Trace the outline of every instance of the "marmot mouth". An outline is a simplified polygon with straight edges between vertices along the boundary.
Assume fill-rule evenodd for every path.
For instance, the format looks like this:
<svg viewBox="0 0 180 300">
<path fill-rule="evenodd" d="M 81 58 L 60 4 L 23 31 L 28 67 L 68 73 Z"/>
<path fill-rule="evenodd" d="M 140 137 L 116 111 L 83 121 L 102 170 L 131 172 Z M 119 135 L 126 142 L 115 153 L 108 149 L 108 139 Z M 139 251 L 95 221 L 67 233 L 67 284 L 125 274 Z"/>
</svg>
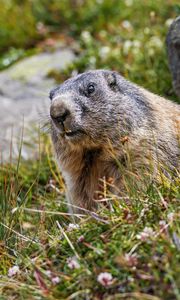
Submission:
<svg viewBox="0 0 180 300">
<path fill-rule="evenodd" d="M 85 132 L 84 131 L 79 129 L 80 130 L 75 130 L 73 131 L 69 130 L 63 133 L 65 133 L 65 136 L 69 137 L 73 137 L 80 134 L 84 134 Z"/>
</svg>

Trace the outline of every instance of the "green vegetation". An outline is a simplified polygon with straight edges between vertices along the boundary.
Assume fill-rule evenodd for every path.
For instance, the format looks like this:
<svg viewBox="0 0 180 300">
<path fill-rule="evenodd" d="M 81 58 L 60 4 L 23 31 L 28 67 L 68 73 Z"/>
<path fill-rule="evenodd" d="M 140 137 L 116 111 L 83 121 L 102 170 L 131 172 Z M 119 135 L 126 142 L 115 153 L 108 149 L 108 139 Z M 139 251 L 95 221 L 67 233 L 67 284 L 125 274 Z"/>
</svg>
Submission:
<svg viewBox="0 0 180 300">
<path fill-rule="evenodd" d="M 170 98 L 177 100 L 172 89 L 171 77 L 168 69 L 165 39 L 170 21 L 180 13 L 180 8 L 179 1 L 171 0 L 165 2 L 161 0 L 152 0 L 148 1 L 138 0 L 115 0 L 111 1 L 105 0 L 101 1 L 89 0 L 85 1 L 47 0 L 26 0 L 22 1 L 8 0 L 1 0 L 0 17 L 0 37 L 1 45 L 0 52 L 2 57 L 0 60 L 0 68 L 6 67 L 23 56 L 22 49 L 27 49 L 35 46 L 40 47 L 38 41 L 49 38 L 60 39 L 64 38 L 67 43 L 71 37 L 71 42 L 76 41 L 77 46 L 76 50 L 80 56 L 76 63 L 72 65 L 62 74 L 55 73 L 52 69 L 50 76 L 55 76 L 60 83 L 64 78 L 69 77 L 74 70 L 81 72 L 88 68 L 103 68 L 114 69 L 118 71 L 126 77 L 152 91 Z M 13 60 L 11 47 L 14 47 L 13 52 Z M 10 60 L 6 59 L 9 52 Z"/>
<path fill-rule="evenodd" d="M 180 188 L 180 178 L 170 184 L 165 181 L 159 186 L 148 181 L 143 187 L 137 184 L 142 178 L 133 179 L 127 189 L 124 197 L 120 198 L 107 194 L 105 186 L 102 198 L 106 198 L 106 205 L 101 205 L 97 213 L 77 216 L 78 226 L 72 226 L 73 220 L 69 215 L 66 203 L 63 180 L 58 171 L 52 155 L 51 145 L 47 137 L 42 136 L 38 160 L 23 161 L 20 154 L 18 162 L 1 163 L 0 170 L 0 300 L 13 299 L 69 299 L 81 300 L 100 299 L 111 300 L 124 299 L 165 300 L 180 299 L 180 267 L 180 215 L 179 210 Z M 69 39 L 79 55 L 74 63 L 61 73 L 52 71 L 49 75 L 54 77 L 60 82 L 70 76 L 72 72 L 81 72 L 89 68 L 105 68 L 117 70 L 127 78 L 157 93 L 176 99 L 172 89 L 171 78 L 168 70 L 165 43 L 165 38 L 170 20 L 180 13 L 179 1 L 145 0 L 82 1 L 34 0 L 30 1 L 2 0 L 0 10 L 0 37 L 1 51 L 0 68 L 4 68 L 24 56 L 35 48 L 39 48 L 39 41 L 50 38 L 63 40 L 68 43 Z M 102 280 L 103 272 L 108 272 Z"/>
<path fill-rule="evenodd" d="M 50 154 L 51 150 L 49 142 L 46 138 L 41 143 L 41 152 L 38 160 L 30 161 L 20 161 L 16 164 L 1 165 L 0 179 L 1 215 L 0 231 L 1 241 L 0 249 L 1 261 L 0 270 L 1 274 L 0 283 L 1 299 L 28 299 L 149 299 L 153 300 L 162 299 L 179 299 L 180 295 L 178 291 L 180 275 L 179 269 L 180 251 L 180 215 L 177 209 L 180 196 L 180 179 L 169 186 L 167 182 L 158 187 L 148 181 L 142 189 L 139 184 L 140 178 L 135 178 L 129 182 L 125 196 L 120 198 L 108 194 L 105 187 L 101 198 L 106 200 L 97 213 L 77 216 L 78 226 L 70 225 L 73 221 L 68 214 L 64 198 L 64 189 L 62 179 Z M 113 278 L 104 283 L 98 276 L 106 271 Z M 131 174 L 131 179 L 135 176 Z"/>
</svg>

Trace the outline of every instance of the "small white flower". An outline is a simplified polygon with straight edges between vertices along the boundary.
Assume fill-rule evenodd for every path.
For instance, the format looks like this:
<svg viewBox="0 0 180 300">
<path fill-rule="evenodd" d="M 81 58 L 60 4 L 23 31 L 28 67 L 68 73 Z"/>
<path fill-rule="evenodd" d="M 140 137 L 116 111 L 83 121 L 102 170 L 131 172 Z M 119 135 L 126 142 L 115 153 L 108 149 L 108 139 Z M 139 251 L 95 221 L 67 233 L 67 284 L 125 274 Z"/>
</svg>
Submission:
<svg viewBox="0 0 180 300">
<path fill-rule="evenodd" d="M 47 277 L 51 278 L 51 271 L 50 270 L 46 270 L 45 273 L 47 276 Z"/>
<path fill-rule="evenodd" d="M 54 277 L 53 276 L 51 280 L 54 285 L 58 284 L 60 282 L 60 278 L 57 276 Z"/>
<path fill-rule="evenodd" d="M 174 19 L 170 19 L 172 18 L 168 19 L 165 21 L 165 26 L 170 27 L 171 24 L 173 23 Z"/>
<path fill-rule="evenodd" d="M 168 221 L 171 222 L 173 221 L 174 217 L 174 213 L 172 212 L 168 214 L 167 217 Z"/>
<path fill-rule="evenodd" d="M 14 266 L 10 268 L 9 268 L 8 272 L 8 276 L 11 277 L 15 275 L 20 272 L 19 266 L 16 265 Z"/>
<path fill-rule="evenodd" d="M 129 282 L 134 282 L 135 281 L 134 278 L 129 276 L 128 279 Z"/>
<path fill-rule="evenodd" d="M 113 278 L 111 273 L 105 272 L 100 273 L 97 277 L 97 281 L 102 285 L 106 287 L 107 286 L 111 285 L 112 283 Z"/>
<path fill-rule="evenodd" d="M 91 67 L 95 67 L 96 65 L 96 57 L 92 56 L 89 58 L 89 62 L 91 66 Z"/>
<path fill-rule="evenodd" d="M 133 45 L 133 42 L 129 40 L 126 40 L 123 45 L 123 51 L 126 56 L 128 54 L 130 49 Z"/>
<path fill-rule="evenodd" d="M 10 59 L 6 58 L 3 59 L 3 64 L 4 66 L 8 66 L 10 63 Z"/>
<path fill-rule="evenodd" d="M 125 0 L 126 7 L 127 6 L 129 7 L 133 5 L 133 0 Z"/>
<path fill-rule="evenodd" d="M 145 227 L 143 231 L 141 233 L 137 234 L 136 238 L 142 240 L 140 241 L 145 241 L 154 234 L 154 232 L 152 228 L 150 227 Z"/>
<path fill-rule="evenodd" d="M 104 46 L 100 48 L 99 53 L 99 54 L 101 58 L 106 58 L 109 54 L 111 49 L 109 48 L 111 47 L 105 46 Z"/>
<path fill-rule="evenodd" d="M 103 30 L 102 29 L 99 33 L 100 36 L 104 38 L 105 37 L 107 36 L 107 31 Z"/>
<path fill-rule="evenodd" d="M 67 264 L 70 269 L 79 269 L 80 267 L 80 265 L 76 257 L 74 256 L 75 257 L 71 257 L 67 259 Z"/>
<path fill-rule="evenodd" d="M 128 30 L 132 29 L 132 25 L 131 24 L 128 20 L 125 20 L 121 23 L 123 27 L 124 28 Z"/>
<path fill-rule="evenodd" d="M 144 29 L 144 33 L 148 35 L 150 32 L 150 28 L 149 27 L 145 27 Z"/>
<path fill-rule="evenodd" d="M 88 31 L 84 31 L 81 33 L 81 37 L 84 42 L 89 43 L 90 42 L 92 37 L 91 36 L 90 32 Z"/>
<path fill-rule="evenodd" d="M 145 227 L 144 229 L 144 233 L 145 233 L 150 236 L 151 235 L 154 233 L 153 229 L 150 227 Z"/>
<path fill-rule="evenodd" d="M 162 48 L 163 44 L 162 40 L 158 37 L 156 36 L 152 36 L 149 42 L 149 45 L 156 48 Z"/>
<path fill-rule="evenodd" d="M 142 43 L 138 40 L 134 40 L 133 42 L 133 46 L 137 48 L 140 48 L 141 44 Z"/>
<path fill-rule="evenodd" d="M 165 220 L 160 220 L 159 223 L 159 225 L 163 227 L 167 225 Z"/>
<path fill-rule="evenodd" d="M 155 52 L 153 48 L 148 48 L 148 55 L 150 56 L 154 56 Z"/>
<path fill-rule="evenodd" d="M 134 47 L 132 48 L 132 52 L 135 56 L 138 55 L 139 57 L 140 53 L 140 52 L 138 48 Z"/>
<path fill-rule="evenodd" d="M 47 33 L 47 29 L 45 25 L 43 24 L 45 23 L 39 22 L 36 24 L 36 28 L 39 34 L 43 34 Z"/>
<path fill-rule="evenodd" d="M 77 229 L 79 229 L 80 226 L 78 224 L 70 223 L 68 226 L 67 230 L 70 231 Z"/>
</svg>

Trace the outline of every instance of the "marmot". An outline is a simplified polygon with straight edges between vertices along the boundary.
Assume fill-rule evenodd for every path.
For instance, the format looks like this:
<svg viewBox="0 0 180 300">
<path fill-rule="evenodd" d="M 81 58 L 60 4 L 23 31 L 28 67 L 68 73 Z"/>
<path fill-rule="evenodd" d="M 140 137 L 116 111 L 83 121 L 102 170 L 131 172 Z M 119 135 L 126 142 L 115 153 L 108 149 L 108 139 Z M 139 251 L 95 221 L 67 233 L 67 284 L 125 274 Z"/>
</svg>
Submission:
<svg viewBox="0 0 180 300">
<path fill-rule="evenodd" d="M 110 178 L 113 180 L 113 186 L 121 187 L 123 174 L 119 164 L 123 165 L 125 170 L 128 162 L 128 152 L 132 154 L 132 162 L 137 170 L 145 166 L 145 171 L 151 163 L 153 166 L 153 176 L 157 176 L 159 170 L 163 170 L 164 174 L 168 175 L 172 172 L 178 172 L 179 168 L 180 148 L 179 149 L 180 117 L 180 106 L 170 101 L 156 95 L 128 81 L 116 72 L 104 70 L 97 70 L 83 73 L 67 80 L 62 84 L 51 91 L 50 96 L 51 102 L 50 113 L 52 128 L 51 132 L 57 160 L 67 187 L 67 195 L 68 199 L 73 205 L 91 210 L 97 209 L 97 194 L 102 184 L 102 180 Z"/>
<path fill-rule="evenodd" d="M 175 91 L 179 98 L 180 98 L 180 16 L 173 21 L 169 29 L 166 40 L 167 50 L 168 54 L 169 66 L 172 76 L 173 82 L 173 86 Z"/>
</svg>

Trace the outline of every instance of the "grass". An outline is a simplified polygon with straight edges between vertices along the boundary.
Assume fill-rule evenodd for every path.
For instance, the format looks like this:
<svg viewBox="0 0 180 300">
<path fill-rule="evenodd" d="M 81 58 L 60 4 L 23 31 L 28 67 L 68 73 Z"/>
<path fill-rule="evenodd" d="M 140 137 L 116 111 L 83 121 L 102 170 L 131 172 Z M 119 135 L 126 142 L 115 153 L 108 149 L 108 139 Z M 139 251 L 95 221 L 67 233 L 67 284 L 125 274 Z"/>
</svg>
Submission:
<svg viewBox="0 0 180 300">
<path fill-rule="evenodd" d="M 180 188 L 180 178 L 170 184 L 165 180 L 160 186 L 146 180 L 144 186 L 133 175 L 128 178 L 124 197 L 119 198 L 107 193 L 105 184 L 100 207 L 97 213 L 80 214 L 76 216 L 78 226 L 71 226 L 74 220 L 69 214 L 65 198 L 65 189 L 63 180 L 54 160 L 49 137 L 41 136 L 40 141 L 38 158 L 30 160 L 21 160 L 21 144 L 18 162 L 1 162 L 0 171 L 0 300 L 23 299 L 51 300 L 60 299 L 116 300 L 121 299 L 165 300 L 180 299 L 180 272 L 179 268 L 180 256 L 180 214 L 179 210 Z M 172 89 L 171 77 L 168 68 L 165 44 L 165 38 L 168 28 L 168 24 L 180 11 L 179 2 L 172 0 L 165 2 L 161 0 L 141 1 L 82 1 L 25 1 L 21 2 L 12 1 L 2 1 L 0 34 L 2 46 L 0 68 L 4 67 L 9 58 L 7 66 L 26 55 L 26 50 L 35 46 L 39 40 L 57 35 L 59 30 L 77 42 L 76 51 L 78 55 L 77 60 L 61 73 L 53 71 L 48 75 L 54 77 L 60 83 L 74 72 L 81 72 L 90 68 L 104 68 L 115 69 L 131 80 L 159 94 L 178 100 Z M 105 284 L 99 278 L 99 274 L 107 272 L 113 276 Z M 41 20 L 46 30 L 41 34 L 37 32 L 36 25 Z M 13 16 L 9 23 L 9 13 Z M 16 270 L 10 268 L 17 266 Z M 20 18 L 23 12 L 24 18 Z"/>
<path fill-rule="evenodd" d="M 153 299 L 180 299 L 180 295 L 178 290 L 180 274 L 179 270 L 180 252 L 180 217 L 178 209 L 180 196 L 180 178 L 170 186 L 165 182 L 160 186 L 147 182 L 143 188 L 131 183 L 131 189 L 127 188 L 125 196 L 120 198 L 108 194 L 105 188 L 101 201 L 105 201 L 107 206 L 101 205 L 98 212 L 77 215 L 78 225 L 72 226 L 73 219 L 69 215 L 64 197 L 64 185 L 51 154 L 51 146 L 46 136 L 42 142 L 42 147 L 38 160 L 28 161 L 20 161 L 16 164 L 1 165 L 0 179 L 1 201 L 1 217 L 0 230 L 1 242 L 0 249 L 1 261 L 0 270 L 1 274 L 0 283 L 1 299 Z M 98 280 L 98 275 L 106 271 L 111 274 L 113 278 L 109 285 L 103 286 Z M 9 269 L 14 266 L 19 266 L 19 272 L 13 276 L 8 276 Z M 145 228 L 150 228 L 144 239 L 143 233 Z M 76 268 L 71 268 L 74 263 Z"/>
</svg>

